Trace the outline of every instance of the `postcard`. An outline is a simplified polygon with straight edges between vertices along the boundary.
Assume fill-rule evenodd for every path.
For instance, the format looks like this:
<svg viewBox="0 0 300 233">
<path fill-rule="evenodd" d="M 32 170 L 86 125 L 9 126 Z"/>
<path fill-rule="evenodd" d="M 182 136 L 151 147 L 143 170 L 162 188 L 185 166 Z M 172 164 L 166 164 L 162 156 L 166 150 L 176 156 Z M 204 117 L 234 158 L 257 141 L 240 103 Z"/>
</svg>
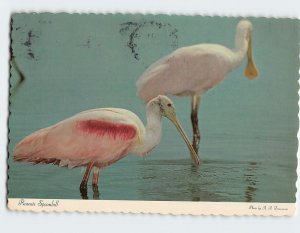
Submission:
<svg viewBox="0 0 300 233">
<path fill-rule="evenodd" d="M 285 18 L 227 17 L 191 15 L 94 14 L 44 13 L 14 13 L 11 17 L 10 89 L 7 197 L 9 209 L 40 212 L 63 211 L 179 214 L 204 215 L 242 215 L 291 216 L 295 213 L 296 196 L 298 132 L 299 20 Z"/>
</svg>

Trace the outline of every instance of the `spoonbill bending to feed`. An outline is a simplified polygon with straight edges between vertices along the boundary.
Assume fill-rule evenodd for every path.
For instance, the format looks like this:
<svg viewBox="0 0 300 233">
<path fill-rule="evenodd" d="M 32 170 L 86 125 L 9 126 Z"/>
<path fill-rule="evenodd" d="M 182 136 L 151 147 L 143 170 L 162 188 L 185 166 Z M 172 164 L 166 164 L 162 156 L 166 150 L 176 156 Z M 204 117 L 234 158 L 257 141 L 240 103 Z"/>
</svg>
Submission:
<svg viewBox="0 0 300 233">
<path fill-rule="evenodd" d="M 191 112 L 191 118 L 193 130 L 193 146 L 197 154 L 200 140 L 200 133 L 198 125 L 198 109 L 201 95 L 218 84 L 224 79 L 225 75 L 240 65 L 247 53 L 248 62 L 244 74 L 250 79 L 255 79 L 258 75 L 258 71 L 254 63 L 252 55 L 252 24 L 247 20 L 241 20 L 237 26 L 235 40 L 235 49 L 230 49 L 218 44 L 201 44 L 180 48 L 152 64 L 142 75 L 136 83 L 138 96 L 147 102 L 159 94 L 168 95 L 186 96 L 188 95 L 192 97 Z"/>
<path fill-rule="evenodd" d="M 94 187 L 98 187 L 99 172 L 100 169 L 113 163 L 124 157 L 129 153 L 135 153 L 141 155 L 145 155 L 159 144 L 161 135 L 161 117 L 164 116 L 171 120 L 178 129 L 189 149 L 193 160 L 196 165 L 199 165 L 199 159 L 192 146 L 186 136 L 176 116 L 174 106 L 171 100 L 165 96 L 158 96 L 147 103 L 147 126 L 145 127 L 139 118 L 132 112 L 124 109 L 116 108 L 102 108 L 90 110 L 79 113 L 52 126 L 37 131 L 26 137 L 16 145 L 14 152 L 14 160 L 35 163 L 51 163 L 71 168 L 79 166 L 87 166 L 86 171 L 84 175 L 80 186 L 80 190 L 86 190 L 90 172 L 94 167 L 93 179 L 92 183 Z"/>
</svg>

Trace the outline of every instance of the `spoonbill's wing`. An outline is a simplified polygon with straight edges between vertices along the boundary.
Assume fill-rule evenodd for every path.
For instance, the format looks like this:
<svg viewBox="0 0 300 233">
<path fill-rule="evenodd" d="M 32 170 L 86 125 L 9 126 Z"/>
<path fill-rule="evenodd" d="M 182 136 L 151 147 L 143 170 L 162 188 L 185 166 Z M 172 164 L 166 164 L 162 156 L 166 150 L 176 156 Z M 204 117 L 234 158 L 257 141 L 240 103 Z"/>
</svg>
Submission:
<svg viewBox="0 0 300 233">
<path fill-rule="evenodd" d="M 120 113 L 115 109 L 111 111 L 107 109 L 100 109 L 96 110 L 83 112 L 49 127 L 37 131 L 26 137 L 16 145 L 14 152 L 14 159 L 17 161 L 23 161 L 35 163 L 54 163 L 59 165 L 72 167 L 76 166 L 85 165 L 90 162 L 94 162 L 102 166 L 108 165 L 120 159 L 126 155 L 137 142 L 138 134 L 137 125 L 131 119 Z"/>
<path fill-rule="evenodd" d="M 153 98 L 160 94 L 169 95 L 182 95 L 201 94 L 214 86 L 218 83 L 223 80 L 224 76 L 232 69 L 231 65 L 232 51 L 221 45 L 207 44 L 202 44 L 193 46 L 180 48 L 169 55 L 159 60 L 150 66 L 143 74 L 136 83 L 138 96 L 145 100 L 147 102 Z"/>
</svg>

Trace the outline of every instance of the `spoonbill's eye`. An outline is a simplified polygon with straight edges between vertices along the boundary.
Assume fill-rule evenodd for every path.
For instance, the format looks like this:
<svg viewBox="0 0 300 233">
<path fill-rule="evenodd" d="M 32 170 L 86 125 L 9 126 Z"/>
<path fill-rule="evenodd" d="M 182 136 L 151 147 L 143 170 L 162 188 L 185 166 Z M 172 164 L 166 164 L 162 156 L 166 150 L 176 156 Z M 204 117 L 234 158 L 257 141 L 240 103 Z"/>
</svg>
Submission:
<svg viewBox="0 0 300 233">
<path fill-rule="evenodd" d="M 171 104 L 169 103 L 166 105 L 169 107 L 171 107 Z"/>
</svg>

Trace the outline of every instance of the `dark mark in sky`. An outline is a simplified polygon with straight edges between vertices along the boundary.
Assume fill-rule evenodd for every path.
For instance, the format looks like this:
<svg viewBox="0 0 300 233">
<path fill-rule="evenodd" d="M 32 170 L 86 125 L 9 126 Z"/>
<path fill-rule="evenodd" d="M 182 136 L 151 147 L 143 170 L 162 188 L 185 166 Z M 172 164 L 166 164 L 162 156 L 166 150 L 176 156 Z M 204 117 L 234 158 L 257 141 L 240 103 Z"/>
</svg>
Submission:
<svg viewBox="0 0 300 233">
<path fill-rule="evenodd" d="M 50 20 L 39 20 L 38 22 L 42 24 L 52 24 L 52 21 Z"/>
<path fill-rule="evenodd" d="M 10 96 L 13 96 L 16 92 L 17 90 L 25 80 L 25 76 L 23 72 L 21 70 L 17 62 L 16 61 L 16 57 L 15 57 L 12 45 L 13 40 L 12 39 L 13 24 L 13 20 L 11 20 L 10 27 L 11 27 L 10 38 L 10 48 L 9 46 L 10 52 L 10 74 L 12 77 L 12 69 L 15 69 L 19 77 L 19 79 L 15 86 L 13 87 L 11 86 L 11 82 L 10 85 Z M 18 30 L 22 27 L 18 27 L 14 30 Z M 11 105 L 11 102 L 10 103 Z"/>
<path fill-rule="evenodd" d="M 179 31 L 175 28 L 169 23 L 165 23 L 153 21 L 147 21 L 145 22 L 130 22 L 122 23 L 121 25 L 121 29 L 118 31 L 124 36 L 128 36 L 128 39 L 127 46 L 131 51 L 133 55 L 136 60 L 140 60 L 140 56 L 138 44 L 139 43 L 139 39 L 143 39 L 143 35 L 145 38 L 145 34 L 148 39 L 153 39 L 158 37 L 161 29 L 168 33 L 169 38 L 171 42 L 170 46 L 173 48 L 177 48 L 178 46 L 178 37 L 177 32 Z M 151 28 L 152 30 L 149 29 Z M 147 31 L 142 31 L 145 30 Z"/>
<path fill-rule="evenodd" d="M 30 47 L 32 44 L 32 39 L 34 35 L 33 36 L 32 30 L 30 30 L 27 35 L 27 39 L 23 44 L 28 47 Z"/>
<path fill-rule="evenodd" d="M 90 48 L 91 46 L 91 41 L 89 37 L 86 42 L 87 43 L 81 44 L 78 45 L 80 46 Z"/>
<path fill-rule="evenodd" d="M 85 41 L 84 43 L 78 44 L 77 45 L 77 46 L 81 47 L 90 48 L 95 47 L 99 47 L 102 45 L 99 43 L 95 43 L 95 39 L 92 40 L 89 36 Z"/>
<path fill-rule="evenodd" d="M 22 44 L 24 45 L 28 48 L 27 53 L 27 54 L 31 59 L 35 59 L 35 56 L 32 50 L 32 43 L 34 38 L 38 38 L 40 37 L 36 35 L 36 33 L 35 35 L 31 29 L 27 34 L 27 36 L 26 41 Z"/>
</svg>

